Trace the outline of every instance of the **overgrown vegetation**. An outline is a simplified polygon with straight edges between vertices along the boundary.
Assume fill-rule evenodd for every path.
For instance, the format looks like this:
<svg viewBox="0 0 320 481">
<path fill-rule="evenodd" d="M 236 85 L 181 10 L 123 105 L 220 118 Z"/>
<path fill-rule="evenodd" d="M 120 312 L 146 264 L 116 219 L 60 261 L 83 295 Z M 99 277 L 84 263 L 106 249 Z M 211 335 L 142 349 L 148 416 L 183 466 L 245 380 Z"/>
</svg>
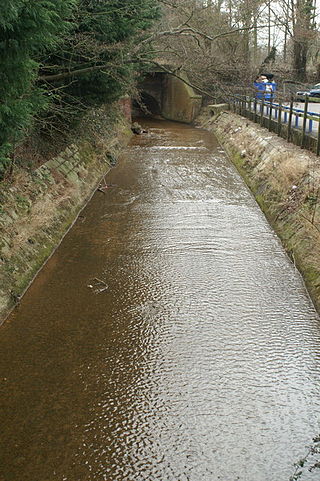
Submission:
<svg viewBox="0 0 320 481">
<path fill-rule="evenodd" d="M 0 86 L 0 175 L 9 163 L 9 155 L 13 146 L 30 126 L 34 113 L 46 108 L 47 100 L 42 89 L 36 85 L 37 73 L 40 59 L 47 51 L 56 47 L 68 30 L 69 24 L 68 20 L 73 6 L 73 0 L 62 0 L 33 2 L 24 0 L 12 0 L 0 5 L 0 61 L 1 65 Z"/>
<path fill-rule="evenodd" d="M 306 453 L 304 457 L 299 460 L 295 465 L 295 470 L 289 481 L 297 481 L 303 478 L 304 474 L 308 472 L 312 472 L 320 468 L 320 436 L 316 436 L 313 440 L 313 442 L 308 448 Z"/>
<path fill-rule="evenodd" d="M 66 0 L 9 0 L 0 6 L 0 61 L 2 66 L 0 80 L 0 177 L 4 174 L 11 162 L 14 148 L 36 123 L 39 129 L 48 133 L 63 132 L 91 106 L 114 101 L 132 89 L 140 66 L 130 54 L 134 45 L 143 39 L 145 33 L 159 16 L 157 0 Z"/>
</svg>

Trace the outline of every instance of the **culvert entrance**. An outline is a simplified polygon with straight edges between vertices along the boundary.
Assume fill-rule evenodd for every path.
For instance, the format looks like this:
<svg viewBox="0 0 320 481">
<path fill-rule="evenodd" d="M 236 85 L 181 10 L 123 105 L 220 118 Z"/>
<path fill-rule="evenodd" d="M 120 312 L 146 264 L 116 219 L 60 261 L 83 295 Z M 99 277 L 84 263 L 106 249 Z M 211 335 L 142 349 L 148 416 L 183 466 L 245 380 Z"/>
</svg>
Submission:
<svg viewBox="0 0 320 481">
<path fill-rule="evenodd" d="M 161 109 L 159 104 L 157 100 L 151 95 L 146 92 L 142 92 L 139 99 L 133 100 L 133 117 L 152 117 L 161 115 Z"/>
</svg>

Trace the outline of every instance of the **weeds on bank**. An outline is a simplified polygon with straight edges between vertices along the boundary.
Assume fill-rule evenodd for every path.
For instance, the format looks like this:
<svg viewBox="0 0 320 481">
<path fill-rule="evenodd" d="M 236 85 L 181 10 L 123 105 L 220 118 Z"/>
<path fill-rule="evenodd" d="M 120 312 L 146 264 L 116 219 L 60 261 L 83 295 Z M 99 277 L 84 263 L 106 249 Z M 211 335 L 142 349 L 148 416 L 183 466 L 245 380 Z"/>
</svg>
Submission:
<svg viewBox="0 0 320 481">
<path fill-rule="evenodd" d="M 296 481 L 302 478 L 303 474 L 307 471 L 312 472 L 317 469 L 320 469 L 320 434 L 313 439 L 313 444 L 309 446 L 306 455 L 298 461 L 295 465 L 295 470 L 293 474 L 288 481 Z"/>
</svg>

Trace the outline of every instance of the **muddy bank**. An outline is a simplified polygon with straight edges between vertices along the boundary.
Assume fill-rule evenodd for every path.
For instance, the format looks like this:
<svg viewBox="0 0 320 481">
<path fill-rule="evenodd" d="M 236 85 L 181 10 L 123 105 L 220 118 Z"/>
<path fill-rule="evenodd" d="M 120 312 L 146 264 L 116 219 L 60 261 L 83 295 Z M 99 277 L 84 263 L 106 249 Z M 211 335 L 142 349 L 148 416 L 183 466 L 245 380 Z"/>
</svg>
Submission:
<svg viewBox="0 0 320 481">
<path fill-rule="evenodd" d="M 318 310 L 320 309 L 320 189 L 319 185 L 320 173 L 320 159 L 313 154 L 288 143 L 274 134 L 252 122 L 233 113 L 224 110 L 212 116 L 212 108 L 206 108 L 198 119 L 198 124 L 214 132 L 250 188 L 263 211 L 281 239 L 290 257 L 302 274 L 310 294 Z"/>
<path fill-rule="evenodd" d="M 57 156 L 47 161 L 35 170 L 28 170 L 16 167 L 10 180 L 1 183 L 0 200 L 0 324 L 13 306 L 19 299 L 40 268 L 53 251 L 95 189 L 116 160 L 119 153 L 131 136 L 130 125 L 124 118 L 121 109 L 117 106 L 103 108 L 90 113 L 79 130 L 79 136 Z"/>
</svg>

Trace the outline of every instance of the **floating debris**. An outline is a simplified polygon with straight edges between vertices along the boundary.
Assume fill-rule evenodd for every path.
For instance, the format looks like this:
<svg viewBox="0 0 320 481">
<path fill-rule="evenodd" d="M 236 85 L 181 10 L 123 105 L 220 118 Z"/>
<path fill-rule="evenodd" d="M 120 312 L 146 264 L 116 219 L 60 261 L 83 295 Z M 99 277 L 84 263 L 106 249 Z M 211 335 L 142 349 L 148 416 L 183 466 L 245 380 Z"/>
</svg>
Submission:
<svg viewBox="0 0 320 481">
<path fill-rule="evenodd" d="M 97 294 L 101 293 L 107 290 L 108 290 L 109 287 L 106 282 L 96 277 L 92 280 L 92 283 L 88 284 L 87 287 L 94 290 L 92 291 L 96 294 Z"/>
</svg>

